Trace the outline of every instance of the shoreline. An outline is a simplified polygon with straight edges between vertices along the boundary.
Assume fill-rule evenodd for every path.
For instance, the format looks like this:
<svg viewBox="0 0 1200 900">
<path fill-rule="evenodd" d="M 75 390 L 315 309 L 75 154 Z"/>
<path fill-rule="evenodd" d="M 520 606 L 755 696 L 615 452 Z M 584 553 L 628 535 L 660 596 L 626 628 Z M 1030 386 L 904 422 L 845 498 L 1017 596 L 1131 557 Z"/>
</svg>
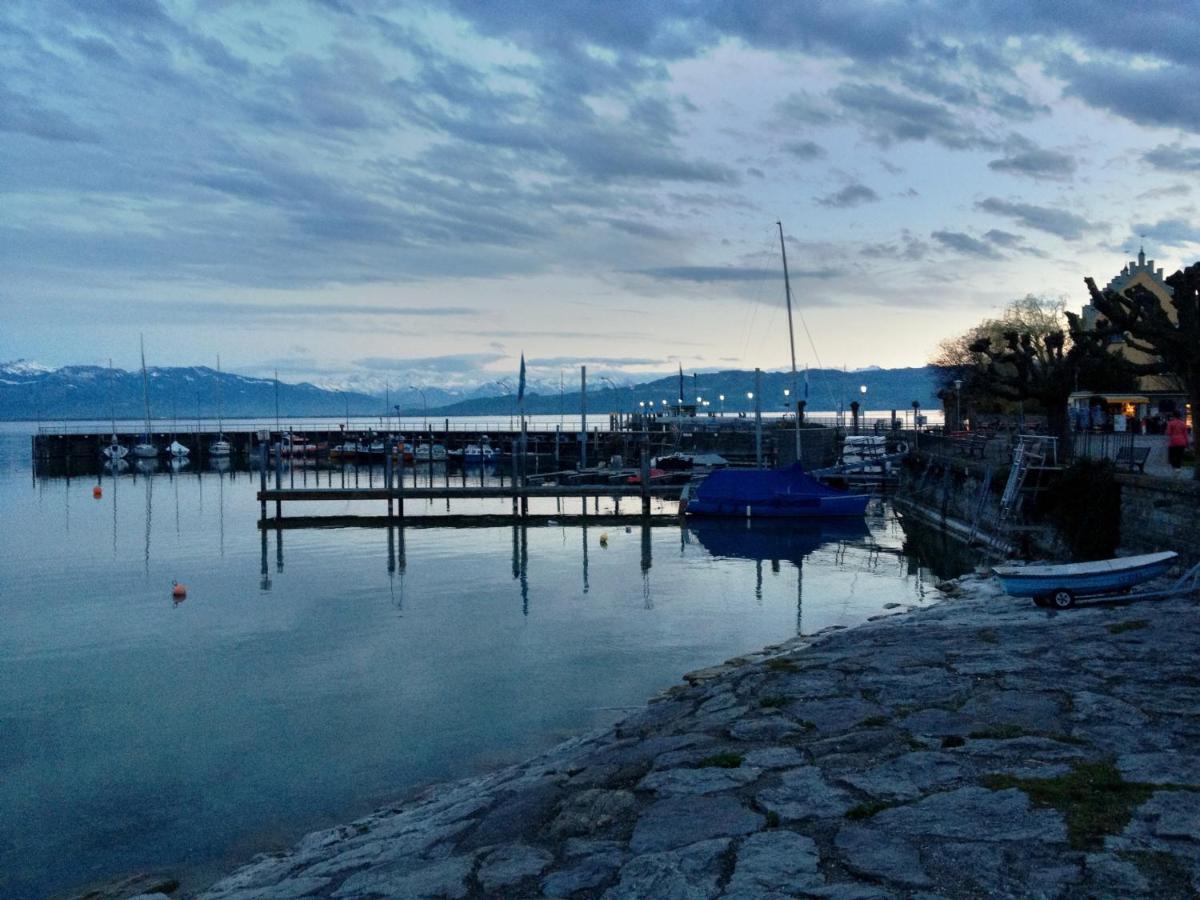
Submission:
<svg viewBox="0 0 1200 900">
<path fill-rule="evenodd" d="M 974 574 L 948 584 L 945 599 L 934 605 L 791 641 L 699 671 L 614 726 L 583 734 L 523 763 L 433 788 L 351 823 L 312 833 L 286 852 L 262 855 L 197 894 L 206 900 L 259 897 L 492 896 L 632 897 L 797 895 L 854 898 L 927 895 L 1180 896 L 1200 889 L 1200 714 L 1196 712 L 1194 662 L 1200 630 L 1192 599 L 1087 607 L 1058 614 L 1002 595 L 993 581 Z"/>
</svg>

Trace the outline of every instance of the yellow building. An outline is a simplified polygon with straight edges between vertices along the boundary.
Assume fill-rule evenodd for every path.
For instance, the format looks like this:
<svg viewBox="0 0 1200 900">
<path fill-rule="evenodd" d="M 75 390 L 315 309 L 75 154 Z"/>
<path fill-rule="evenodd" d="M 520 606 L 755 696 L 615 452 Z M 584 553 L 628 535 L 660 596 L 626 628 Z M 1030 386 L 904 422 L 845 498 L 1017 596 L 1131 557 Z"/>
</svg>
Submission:
<svg viewBox="0 0 1200 900">
<path fill-rule="evenodd" d="M 1154 260 L 1146 260 L 1144 249 L 1139 249 L 1137 261 L 1130 261 L 1103 289 L 1117 293 L 1122 293 L 1136 286 L 1141 286 L 1155 296 L 1173 323 L 1177 319 L 1177 312 L 1171 302 L 1174 290 L 1165 282 L 1162 268 L 1154 269 Z M 1165 394 L 1182 398 L 1182 393 L 1178 380 L 1170 374 L 1140 376 L 1137 380 L 1137 388 L 1140 393 Z M 1140 364 L 1154 361 L 1154 357 L 1128 346 L 1120 336 L 1114 336 L 1111 349 L 1115 352 L 1120 350 L 1131 363 Z M 1089 302 L 1081 311 L 1082 325 L 1088 329 L 1094 329 L 1104 320 L 1097 309 Z"/>
</svg>

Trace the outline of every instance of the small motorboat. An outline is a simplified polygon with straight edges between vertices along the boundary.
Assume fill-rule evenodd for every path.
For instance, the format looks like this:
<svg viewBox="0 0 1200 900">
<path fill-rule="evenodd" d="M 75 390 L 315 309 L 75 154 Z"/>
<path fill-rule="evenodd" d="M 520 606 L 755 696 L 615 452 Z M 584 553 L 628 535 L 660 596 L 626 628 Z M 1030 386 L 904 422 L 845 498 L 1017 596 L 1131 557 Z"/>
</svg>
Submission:
<svg viewBox="0 0 1200 900">
<path fill-rule="evenodd" d="M 171 457 L 177 459 L 187 457 L 190 453 L 190 449 L 176 440 L 172 440 L 168 448 L 169 453 Z"/>
<path fill-rule="evenodd" d="M 1070 608 L 1079 597 L 1099 596 L 1123 592 L 1136 585 L 1165 574 L 1179 557 L 1173 550 L 1156 553 L 1088 562 L 1057 564 L 1011 565 L 996 566 L 993 570 L 1000 580 L 1005 592 L 1012 596 L 1031 597 L 1040 605 L 1048 605 L 1061 609 Z"/>
<path fill-rule="evenodd" d="M 103 455 L 109 460 L 122 460 L 128 453 L 128 448 L 120 444 L 117 436 L 114 432 L 108 445 L 102 449 Z"/>
</svg>

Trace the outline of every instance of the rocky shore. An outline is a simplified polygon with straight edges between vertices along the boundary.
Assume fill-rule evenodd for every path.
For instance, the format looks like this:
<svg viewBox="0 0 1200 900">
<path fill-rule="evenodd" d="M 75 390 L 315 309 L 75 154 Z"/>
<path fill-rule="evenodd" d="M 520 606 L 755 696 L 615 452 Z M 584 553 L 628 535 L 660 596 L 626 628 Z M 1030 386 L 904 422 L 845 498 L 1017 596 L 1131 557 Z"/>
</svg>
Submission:
<svg viewBox="0 0 1200 900">
<path fill-rule="evenodd" d="M 345 826 L 311 834 L 286 853 L 262 856 L 202 893 L 204 900 L 318 897 L 827 898 L 932 897 L 1180 897 L 1200 894 L 1200 617 L 1194 600 L 1081 608 L 1057 614 L 1001 595 L 991 579 L 972 575 L 948 586 L 944 603 L 806 639 L 697 673 L 612 729 L 574 739 L 524 764 L 438 788 Z"/>
</svg>

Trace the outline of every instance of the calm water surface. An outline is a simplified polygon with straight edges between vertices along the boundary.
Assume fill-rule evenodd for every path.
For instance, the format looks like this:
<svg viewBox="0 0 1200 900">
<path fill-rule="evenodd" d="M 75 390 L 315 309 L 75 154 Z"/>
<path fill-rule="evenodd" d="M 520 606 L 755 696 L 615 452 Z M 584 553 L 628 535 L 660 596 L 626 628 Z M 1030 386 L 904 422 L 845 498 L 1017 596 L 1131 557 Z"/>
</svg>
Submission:
<svg viewBox="0 0 1200 900">
<path fill-rule="evenodd" d="M 934 602 L 930 576 L 895 517 L 881 504 L 860 527 L 795 531 L 709 525 L 580 523 L 578 505 L 533 507 L 558 521 L 535 527 L 328 528 L 259 532 L 256 473 L 192 466 L 141 473 L 33 472 L 27 426 L 0 425 L 0 519 L 7 527 L 0 586 L 0 896 L 43 896 L 132 871 L 169 869 L 194 887 L 255 852 L 286 845 L 308 830 L 359 815 L 420 785 L 521 758 L 572 733 L 610 723 L 689 670 L 829 625 L 855 625 L 890 603 Z M 369 477 L 367 473 L 298 471 L 296 483 Z M 187 600 L 172 602 L 171 583 L 187 584 Z M 443 506 L 409 503 L 408 512 L 445 512 Z M 318 513 L 382 512 L 331 505 Z M 452 510 L 507 511 L 481 502 Z"/>
</svg>

